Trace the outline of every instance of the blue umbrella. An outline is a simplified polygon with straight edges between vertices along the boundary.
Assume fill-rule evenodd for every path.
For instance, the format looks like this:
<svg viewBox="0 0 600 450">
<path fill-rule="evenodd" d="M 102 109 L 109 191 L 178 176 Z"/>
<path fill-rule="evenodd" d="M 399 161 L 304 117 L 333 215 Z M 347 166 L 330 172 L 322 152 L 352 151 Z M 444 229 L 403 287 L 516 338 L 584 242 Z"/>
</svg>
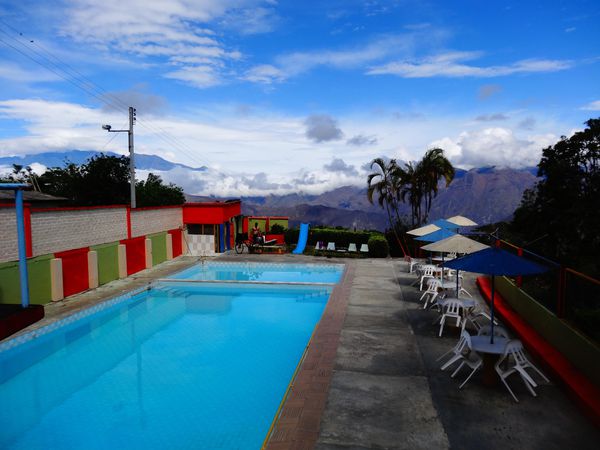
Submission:
<svg viewBox="0 0 600 450">
<path fill-rule="evenodd" d="M 491 275 L 492 282 L 491 295 L 491 338 L 490 342 L 493 343 L 494 311 L 494 284 L 495 276 L 505 276 L 528 275 L 545 272 L 549 268 L 533 262 L 496 247 L 490 247 L 444 263 L 444 267 Z"/>
<path fill-rule="evenodd" d="M 440 229 L 428 234 L 427 234 L 414 239 L 418 241 L 431 242 L 435 242 L 455 235 L 456 233 L 444 228 L 440 228 Z"/>
</svg>

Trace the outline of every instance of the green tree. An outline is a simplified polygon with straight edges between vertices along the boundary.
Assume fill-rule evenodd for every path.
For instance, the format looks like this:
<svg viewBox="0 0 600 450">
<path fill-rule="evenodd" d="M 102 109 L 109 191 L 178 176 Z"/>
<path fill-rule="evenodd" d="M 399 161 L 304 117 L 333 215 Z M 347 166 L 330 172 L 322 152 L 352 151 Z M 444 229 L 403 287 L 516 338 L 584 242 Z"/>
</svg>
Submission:
<svg viewBox="0 0 600 450">
<path fill-rule="evenodd" d="M 82 165 L 77 165 L 67 161 L 64 168 L 51 168 L 39 177 L 39 184 L 43 192 L 70 199 L 75 205 L 86 206 L 120 204 L 129 204 L 130 200 L 129 163 L 129 158 L 125 156 L 109 156 L 101 154 L 91 158 Z M 151 206 L 181 204 L 185 201 L 182 189 L 172 184 L 164 185 L 160 177 L 151 173 L 147 180 L 136 183 L 136 198 L 138 206 Z"/>
<path fill-rule="evenodd" d="M 555 145 L 545 148 L 538 166 L 538 175 L 541 179 L 534 187 L 524 193 L 521 204 L 515 212 L 511 228 L 522 236 L 524 245 L 551 258 L 573 265 L 580 269 L 600 273 L 600 264 L 597 259 L 600 254 L 600 211 L 598 207 L 600 196 L 600 119 L 591 119 L 586 122 L 587 128 L 568 138 L 563 136 Z"/>
<path fill-rule="evenodd" d="M 426 222 L 434 199 L 438 193 L 440 180 L 443 179 L 447 188 L 452 181 L 455 174 L 455 170 L 449 160 L 445 157 L 442 149 L 438 148 L 427 150 L 427 151 L 422 159 L 416 163 L 409 162 L 402 168 L 397 166 L 395 177 L 398 180 L 397 185 L 397 195 L 400 200 L 404 202 L 408 201 L 411 207 L 412 226 L 418 226 Z"/>
<path fill-rule="evenodd" d="M 140 181 L 136 183 L 136 196 L 138 207 L 168 205 L 177 205 L 185 203 L 185 197 L 182 188 L 171 183 L 168 185 L 164 185 L 160 176 L 150 173 L 145 181 Z"/>
</svg>

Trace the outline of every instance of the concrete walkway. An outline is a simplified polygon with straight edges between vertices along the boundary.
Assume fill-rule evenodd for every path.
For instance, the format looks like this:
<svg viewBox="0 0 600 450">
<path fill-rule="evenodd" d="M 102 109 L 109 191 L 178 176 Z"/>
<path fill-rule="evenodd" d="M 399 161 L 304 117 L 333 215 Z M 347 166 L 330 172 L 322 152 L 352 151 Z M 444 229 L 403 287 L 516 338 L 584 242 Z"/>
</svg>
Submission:
<svg viewBox="0 0 600 450">
<path fill-rule="evenodd" d="M 521 402 L 516 404 L 502 385 L 495 388 L 484 387 L 478 372 L 461 391 L 457 387 L 468 372 L 460 373 L 456 379 L 450 379 L 450 371 L 442 372 L 436 359 L 456 343 L 458 332 L 445 332 L 442 338 L 437 337 L 438 327 L 431 325 L 437 313 L 422 309 L 417 288 L 409 286 L 416 277 L 408 273 L 404 261 L 386 260 L 358 260 L 330 388 L 316 448 L 321 450 L 338 449 L 387 448 L 410 449 L 454 448 L 531 449 L 598 448 L 600 433 L 555 384 L 543 384 L 537 388 L 538 398 L 531 397 L 516 375 L 508 380 Z M 472 278 L 466 280 L 466 288 L 476 296 L 477 291 Z"/>
</svg>

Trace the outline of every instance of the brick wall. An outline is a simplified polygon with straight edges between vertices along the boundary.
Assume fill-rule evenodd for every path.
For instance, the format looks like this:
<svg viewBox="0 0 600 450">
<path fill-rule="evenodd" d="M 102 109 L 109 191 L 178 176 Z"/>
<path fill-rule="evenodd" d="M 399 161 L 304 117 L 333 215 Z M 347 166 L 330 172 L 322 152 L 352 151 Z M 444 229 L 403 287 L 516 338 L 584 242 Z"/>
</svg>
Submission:
<svg viewBox="0 0 600 450">
<path fill-rule="evenodd" d="M 14 208 L 0 208 L 0 262 L 13 261 L 18 259 L 18 246 L 17 239 L 16 216 Z"/>
<path fill-rule="evenodd" d="M 126 207 L 110 208 L 49 211 L 33 211 L 31 216 L 33 251 L 34 256 L 117 241 L 127 238 L 127 230 Z"/>
<path fill-rule="evenodd" d="M 178 228 L 182 226 L 182 207 L 174 208 L 144 209 L 131 211 L 131 217 L 132 237 L 141 236 Z"/>
</svg>

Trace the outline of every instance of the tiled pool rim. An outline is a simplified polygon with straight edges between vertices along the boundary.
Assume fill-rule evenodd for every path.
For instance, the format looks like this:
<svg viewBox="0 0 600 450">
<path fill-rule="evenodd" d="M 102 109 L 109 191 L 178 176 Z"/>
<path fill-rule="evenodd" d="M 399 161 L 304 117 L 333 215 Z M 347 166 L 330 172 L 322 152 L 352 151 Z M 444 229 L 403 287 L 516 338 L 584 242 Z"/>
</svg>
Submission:
<svg viewBox="0 0 600 450">
<path fill-rule="evenodd" d="M 152 289 L 155 284 L 151 283 L 149 285 L 132 290 L 126 293 L 101 302 L 97 304 L 80 310 L 61 319 L 55 321 L 36 329 L 6 340 L 0 343 L 0 353 L 11 349 L 15 347 L 43 336 L 47 334 L 77 321 L 81 319 L 98 313 L 114 306 L 128 301 L 132 299 L 142 292 Z"/>
<path fill-rule="evenodd" d="M 325 408 L 330 384 L 332 377 L 341 331 L 344 321 L 355 271 L 355 261 L 347 261 L 342 278 L 334 288 L 321 318 L 309 343 L 300 366 L 290 384 L 290 388 L 270 433 L 265 441 L 264 449 L 271 450 L 296 449 L 313 449 L 316 444 L 319 434 L 321 418 Z"/>
</svg>

